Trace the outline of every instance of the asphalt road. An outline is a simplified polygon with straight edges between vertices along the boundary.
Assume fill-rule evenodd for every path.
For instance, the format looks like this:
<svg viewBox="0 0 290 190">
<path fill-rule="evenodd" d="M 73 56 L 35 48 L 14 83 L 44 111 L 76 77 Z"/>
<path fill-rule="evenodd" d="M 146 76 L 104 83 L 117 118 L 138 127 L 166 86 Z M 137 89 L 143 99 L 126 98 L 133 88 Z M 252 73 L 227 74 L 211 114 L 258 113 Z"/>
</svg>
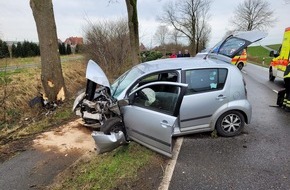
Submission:
<svg viewBox="0 0 290 190">
<path fill-rule="evenodd" d="M 55 176 L 64 170 L 77 160 L 82 154 L 79 152 L 64 153 L 60 153 L 56 151 L 49 151 L 45 152 L 37 150 L 27 150 L 16 156 L 12 159 L 0 165 L 0 189 L 7 190 L 23 190 L 38 189 L 42 189 L 48 185 L 52 182 Z"/>
<path fill-rule="evenodd" d="M 78 121 L 73 121 L 49 131 L 45 132 L 36 137 L 33 141 L 33 146 L 25 151 L 20 153 L 0 164 L 0 190 L 20 190 L 43 189 L 54 181 L 56 176 L 77 161 L 83 156 L 91 152 L 94 153 L 94 149 L 95 145 L 93 140 L 91 137 L 91 130 L 87 129 L 80 125 Z"/>
<path fill-rule="evenodd" d="M 252 123 L 246 126 L 242 134 L 236 137 L 228 138 L 219 137 L 213 139 L 209 133 L 186 136 L 183 142 L 169 188 L 170 190 L 205 189 L 225 189 L 243 190 L 247 189 L 251 190 L 280 189 L 290 189 L 290 114 L 279 108 L 271 106 L 275 104 L 277 95 L 275 92 L 283 87 L 283 81 L 278 79 L 273 83 L 268 81 L 268 74 L 267 69 L 249 64 L 243 70 L 245 79 L 247 84 L 248 96 L 253 108 Z"/>
</svg>

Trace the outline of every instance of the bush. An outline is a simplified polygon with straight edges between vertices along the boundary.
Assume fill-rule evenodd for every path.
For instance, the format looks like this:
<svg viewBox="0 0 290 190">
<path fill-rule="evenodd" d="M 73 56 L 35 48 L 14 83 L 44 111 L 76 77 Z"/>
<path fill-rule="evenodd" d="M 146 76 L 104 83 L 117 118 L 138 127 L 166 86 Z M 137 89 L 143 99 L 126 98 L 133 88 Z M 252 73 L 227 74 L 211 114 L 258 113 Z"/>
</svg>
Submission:
<svg viewBox="0 0 290 190">
<path fill-rule="evenodd" d="M 130 57 L 128 52 L 130 51 L 129 38 L 129 32 L 127 23 L 125 19 L 122 19 L 117 21 L 104 21 L 96 23 L 91 23 L 86 27 L 85 33 L 86 43 L 84 47 L 84 51 L 88 56 L 88 58 L 93 60 L 98 63 L 107 75 L 111 78 L 117 77 L 131 66 L 129 63 Z"/>
<path fill-rule="evenodd" d="M 144 51 L 146 52 L 141 52 L 142 63 L 143 62 L 159 59 L 163 57 L 161 56 L 163 56 L 161 52 L 157 51 Z"/>
</svg>

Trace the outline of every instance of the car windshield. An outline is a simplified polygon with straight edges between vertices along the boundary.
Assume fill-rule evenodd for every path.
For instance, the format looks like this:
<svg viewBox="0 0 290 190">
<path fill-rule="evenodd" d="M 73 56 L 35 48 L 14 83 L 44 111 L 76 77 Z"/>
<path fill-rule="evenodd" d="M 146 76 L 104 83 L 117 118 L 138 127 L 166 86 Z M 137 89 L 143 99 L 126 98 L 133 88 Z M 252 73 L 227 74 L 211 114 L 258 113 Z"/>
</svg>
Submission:
<svg viewBox="0 0 290 190">
<path fill-rule="evenodd" d="M 135 67 L 130 70 L 127 71 L 123 74 L 116 80 L 114 82 L 111 86 L 111 91 L 114 98 L 116 98 L 122 93 L 124 89 L 136 79 L 144 73 L 140 68 L 136 67 Z"/>
</svg>

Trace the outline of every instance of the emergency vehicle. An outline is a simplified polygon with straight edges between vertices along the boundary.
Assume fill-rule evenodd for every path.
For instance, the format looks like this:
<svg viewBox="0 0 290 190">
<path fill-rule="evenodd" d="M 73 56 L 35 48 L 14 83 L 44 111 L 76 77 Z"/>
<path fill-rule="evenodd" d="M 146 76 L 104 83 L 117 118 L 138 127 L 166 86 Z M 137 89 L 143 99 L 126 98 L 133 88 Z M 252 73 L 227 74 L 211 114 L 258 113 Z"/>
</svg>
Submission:
<svg viewBox="0 0 290 190">
<path fill-rule="evenodd" d="M 282 44 L 279 49 L 278 52 L 272 51 L 270 51 L 270 57 L 274 57 L 271 62 L 269 68 L 269 79 L 270 81 L 274 81 L 276 77 L 283 79 L 284 72 L 288 63 L 289 56 L 290 50 L 290 27 L 287 27 L 285 30 L 283 39 Z"/>
<path fill-rule="evenodd" d="M 247 62 L 247 54 L 246 49 L 243 49 L 242 51 L 233 58 L 232 58 L 231 62 L 232 64 L 237 66 L 241 71 L 242 69 L 245 65 Z"/>
</svg>

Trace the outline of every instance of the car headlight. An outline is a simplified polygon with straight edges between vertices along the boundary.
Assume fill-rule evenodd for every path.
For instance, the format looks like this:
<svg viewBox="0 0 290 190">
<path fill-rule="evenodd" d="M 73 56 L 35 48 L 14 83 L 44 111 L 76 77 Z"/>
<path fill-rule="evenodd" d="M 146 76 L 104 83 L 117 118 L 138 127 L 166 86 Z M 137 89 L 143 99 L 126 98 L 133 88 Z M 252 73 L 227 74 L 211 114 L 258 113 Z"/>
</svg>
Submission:
<svg viewBox="0 0 290 190">
<path fill-rule="evenodd" d="M 85 96 L 85 92 L 82 93 L 78 96 L 77 97 L 74 102 L 73 106 L 72 111 L 76 111 L 75 110 L 80 101 L 82 101 Z"/>
</svg>

